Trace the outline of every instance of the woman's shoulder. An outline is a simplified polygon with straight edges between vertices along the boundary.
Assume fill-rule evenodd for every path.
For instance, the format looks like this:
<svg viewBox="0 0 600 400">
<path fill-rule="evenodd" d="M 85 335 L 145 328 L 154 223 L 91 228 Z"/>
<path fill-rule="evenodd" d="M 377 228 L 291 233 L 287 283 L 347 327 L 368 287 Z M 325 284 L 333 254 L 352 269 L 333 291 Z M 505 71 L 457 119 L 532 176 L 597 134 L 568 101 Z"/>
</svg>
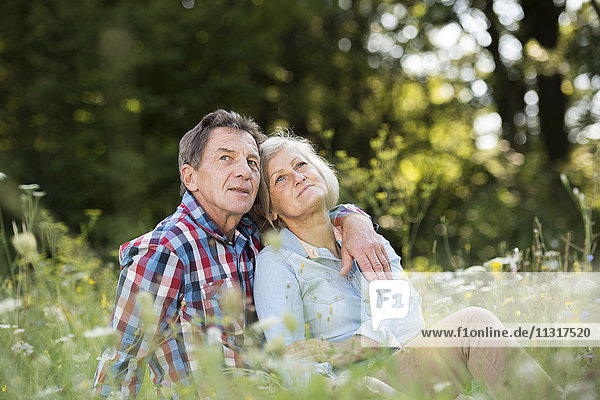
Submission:
<svg viewBox="0 0 600 400">
<path fill-rule="evenodd" d="M 270 267 L 275 266 L 287 267 L 288 265 L 285 259 L 289 258 L 290 254 L 289 250 L 287 250 L 279 246 L 272 245 L 268 245 L 261 250 L 257 256 L 256 261 L 257 270 L 263 268 L 266 266 Z"/>
</svg>

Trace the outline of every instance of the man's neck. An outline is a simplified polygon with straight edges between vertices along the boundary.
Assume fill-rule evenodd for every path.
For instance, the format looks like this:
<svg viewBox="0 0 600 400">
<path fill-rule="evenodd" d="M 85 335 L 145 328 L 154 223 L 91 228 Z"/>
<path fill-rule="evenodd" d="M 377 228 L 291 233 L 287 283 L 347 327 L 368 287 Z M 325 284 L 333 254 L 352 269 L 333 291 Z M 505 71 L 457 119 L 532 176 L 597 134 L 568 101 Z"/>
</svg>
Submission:
<svg viewBox="0 0 600 400">
<path fill-rule="evenodd" d="M 222 215 L 220 216 L 218 212 L 215 212 L 208 207 L 204 206 L 200 200 L 195 196 L 193 196 L 205 215 L 218 227 L 222 234 L 233 242 L 236 229 L 243 215 L 236 214 Z"/>
</svg>

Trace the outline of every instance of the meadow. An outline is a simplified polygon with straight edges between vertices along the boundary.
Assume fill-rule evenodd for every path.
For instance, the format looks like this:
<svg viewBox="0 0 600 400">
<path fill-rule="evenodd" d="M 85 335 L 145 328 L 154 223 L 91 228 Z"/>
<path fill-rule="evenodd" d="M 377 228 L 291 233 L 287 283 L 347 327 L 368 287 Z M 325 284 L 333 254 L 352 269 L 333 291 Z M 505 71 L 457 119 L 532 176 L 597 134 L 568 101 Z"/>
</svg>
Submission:
<svg viewBox="0 0 600 400">
<path fill-rule="evenodd" d="M 8 271 L 0 285 L 0 361 L 4 367 L 0 371 L 0 398 L 15 399 L 53 398 L 78 399 L 92 398 L 92 378 L 104 345 L 110 345 L 116 338 L 106 327 L 111 311 L 118 269 L 114 263 L 102 261 L 88 242 L 88 236 L 102 213 L 96 210 L 85 211 L 89 221 L 82 226 L 79 233 L 69 232 L 65 225 L 52 219 L 49 213 L 39 207 L 39 201 L 44 195 L 37 185 L 21 185 L 23 220 L 0 226 L 0 245 Z M 188 387 L 176 386 L 162 391 L 167 399 L 172 391 L 182 398 L 239 399 L 329 399 L 383 398 L 383 394 L 371 390 L 361 383 L 360 377 L 369 375 L 369 367 L 362 364 L 350 369 L 351 378 L 334 392 L 328 392 L 326 379 L 316 378 L 306 386 L 291 390 L 285 387 L 277 373 L 230 374 L 218 366 L 219 348 L 207 342 L 197 352 L 207 378 Z M 425 284 L 437 288 L 437 299 L 424 295 L 424 314 L 428 325 L 453 308 L 480 303 L 491 298 L 483 286 L 498 285 L 488 281 L 477 288 L 464 279 L 469 270 L 487 274 L 524 274 L 528 271 L 552 274 L 559 270 L 573 274 L 593 271 L 592 262 L 568 262 L 564 254 L 544 249 L 543 236 L 539 235 L 530 252 L 512 250 L 504 257 L 492 259 L 480 266 L 434 274 L 433 278 L 413 277 L 416 286 Z M 600 352 L 598 347 L 530 347 L 526 349 L 566 391 L 569 399 L 597 399 L 600 391 Z M 552 299 L 552 282 L 566 275 L 558 275 L 537 286 L 539 290 L 520 302 L 512 294 L 492 300 L 508 313 L 529 312 L 536 316 L 536 308 L 557 308 Z M 562 322 L 600 322 L 600 295 L 597 286 L 592 286 L 586 304 L 573 305 Z M 281 348 L 274 345 L 249 350 L 249 357 L 275 371 L 285 367 L 297 372 L 301 366 L 281 357 Z M 140 398 L 157 398 L 147 376 L 140 393 Z M 481 387 L 474 382 L 469 392 L 477 399 L 487 398 Z M 445 382 L 440 382 L 437 399 L 446 399 Z M 399 394 L 390 397 L 404 398 Z"/>
</svg>

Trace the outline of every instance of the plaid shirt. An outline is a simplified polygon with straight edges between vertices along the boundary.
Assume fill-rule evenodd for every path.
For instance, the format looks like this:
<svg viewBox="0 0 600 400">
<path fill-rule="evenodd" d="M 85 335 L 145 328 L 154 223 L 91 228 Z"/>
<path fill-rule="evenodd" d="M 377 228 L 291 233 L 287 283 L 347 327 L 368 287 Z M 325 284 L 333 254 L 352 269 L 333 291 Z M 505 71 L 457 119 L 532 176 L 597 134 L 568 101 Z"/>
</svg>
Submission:
<svg viewBox="0 0 600 400">
<path fill-rule="evenodd" d="M 205 343 L 207 328 L 213 326 L 219 328 L 225 365 L 231 367 L 245 367 L 241 349 L 254 341 L 244 333 L 249 319 L 255 318 L 252 293 L 256 257 L 260 249 L 258 228 L 246 214 L 239 222 L 232 242 L 228 239 L 202 209 L 190 193 L 186 192 L 176 212 L 159 223 L 154 230 L 122 245 L 119 252 L 121 271 L 116 292 L 115 307 L 109 325 L 119 333 L 118 348 L 108 347 L 102 354 L 94 379 L 95 392 L 107 397 L 114 390 L 128 397 L 137 395 L 142 384 L 146 363 L 150 366 L 151 379 L 155 386 L 167 385 L 171 382 L 189 383 L 189 380 L 202 376 L 193 350 L 194 344 Z M 242 303 L 243 311 L 223 325 L 222 301 L 226 289 L 237 288 L 246 298 Z M 334 224 L 339 225 L 343 216 L 351 212 L 364 213 L 357 206 L 341 205 L 331 215 Z"/>
</svg>

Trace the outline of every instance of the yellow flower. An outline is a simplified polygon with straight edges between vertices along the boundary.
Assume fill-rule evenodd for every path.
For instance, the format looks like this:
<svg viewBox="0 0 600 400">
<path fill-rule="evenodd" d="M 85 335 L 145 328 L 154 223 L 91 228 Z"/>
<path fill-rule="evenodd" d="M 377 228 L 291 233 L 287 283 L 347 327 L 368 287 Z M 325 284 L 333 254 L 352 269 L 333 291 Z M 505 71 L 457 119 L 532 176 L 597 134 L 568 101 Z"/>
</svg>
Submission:
<svg viewBox="0 0 600 400">
<path fill-rule="evenodd" d="M 464 295 L 465 299 L 470 299 L 473 295 L 474 294 L 470 291 L 466 291 Z"/>
<path fill-rule="evenodd" d="M 81 287 L 77 286 L 76 288 L 76 292 L 79 293 L 81 293 L 82 289 Z"/>
<path fill-rule="evenodd" d="M 110 307 L 110 303 L 108 303 L 107 299 L 105 294 L 103 293 L 101 297 L 101 306 L 103 309 L 108 308 Z"/>
<path fill-rule="evenodd" d="M 502 264 L 496 261 L 495 261 L 491 263 L 492 270 L 495 272 L 500 272 L 502 269 Z"/>
<path fill-rule="evenodd" d="M 1 390 L 2 392 L 6 392 L 7 388 L 6 383 L 2 388 Z"/>
</svg>

